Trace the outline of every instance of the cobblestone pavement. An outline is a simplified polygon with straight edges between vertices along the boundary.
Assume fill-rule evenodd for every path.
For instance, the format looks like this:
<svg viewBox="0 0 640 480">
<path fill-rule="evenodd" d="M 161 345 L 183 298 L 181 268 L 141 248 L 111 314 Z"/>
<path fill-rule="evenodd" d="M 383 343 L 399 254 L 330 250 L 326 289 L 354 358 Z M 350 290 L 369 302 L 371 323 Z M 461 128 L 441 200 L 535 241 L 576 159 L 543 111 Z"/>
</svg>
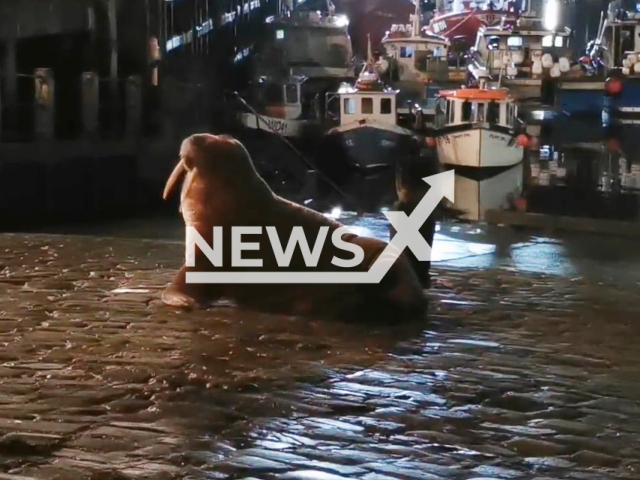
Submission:
<svg viewBox="0 0 640 480">
<path fill-rule="evenodd" d="M 501 267 L 484 271 L 436 267 L 428 323 L 393 329 L 371 328 L 249 313 L 227 306 L 188 314 L 165 308 L 158 300 L 159 291 L 182 261 L 183 247 L 179 243 L 67 236 L 1 235 L 0 246 L 0 479 L 226 479 L 338 480 L 559 479 L 596 480 L 640 478 L 640 351 L 637 346 L 640 289 L 636 283 L 610 284 L 569 275 L 528 274 Z"/>
</svg>

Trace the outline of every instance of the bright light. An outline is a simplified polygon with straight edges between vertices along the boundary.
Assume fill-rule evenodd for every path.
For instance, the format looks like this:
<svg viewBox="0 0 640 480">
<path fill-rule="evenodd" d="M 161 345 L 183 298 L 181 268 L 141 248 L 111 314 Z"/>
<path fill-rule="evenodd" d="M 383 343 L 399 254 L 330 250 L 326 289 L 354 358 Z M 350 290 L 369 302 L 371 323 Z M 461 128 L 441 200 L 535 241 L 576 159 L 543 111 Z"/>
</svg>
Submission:
<svg viewBox="0 0 640 480">
<path fill-rule="evenodd" d="M 550 30 L 555 30 L 558 22 L 559 10 L 558 0 L 547 0 L 545 7 L 543 23 L 545 29 Z"/>
<path fill-rule="evenodd" d="M 334 24 L 338 27 L 345 27 L 349 25 L 349 20 L 347 16 L 343 15 L 335 15 L 334 19 Z"/>
<path fill-rule="evenodd" d="M 276 33 L 276 38 L 279 39 L 283 39 L 284 37 L 284 30 L 277 30 Z"/>
<path fill-rule="evenodd" d="M 330 215 L 332 218 L 336 219 L 340 218 L 342 212 L 340 208 L 338 207 L 334 208 L 333 208 Z"/>
</svg>

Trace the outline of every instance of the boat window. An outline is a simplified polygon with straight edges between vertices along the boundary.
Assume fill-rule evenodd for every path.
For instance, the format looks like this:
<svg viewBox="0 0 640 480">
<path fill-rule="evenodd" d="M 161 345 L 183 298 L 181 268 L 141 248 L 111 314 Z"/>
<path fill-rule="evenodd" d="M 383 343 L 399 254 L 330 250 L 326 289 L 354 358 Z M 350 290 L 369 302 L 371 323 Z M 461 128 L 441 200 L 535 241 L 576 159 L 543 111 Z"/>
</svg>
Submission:
<svg viewBox="0 0 640 480">
<path fill-rule="evenodd" d="M 344 101 L 344 113 L 347 114 L 355 114 L 356 110 L 355 99 L 351 98 L 345 98 Z"/>
<path fill-rule="evenodd" d="M 373 108 L 373 99 L 370 97 L 363 97 L 361 101 L 361 113 L 366 114 L 372 114 L 374 113 Z"/>
<path fill-rule="evenodd" d="M 413 47 L 409 46 L 404 46 L 400 48 L 400 54 L 401 58 L 411 58 L 413 55 Z"/>
<path fill-rule="evenodd" d="M 560 36 L 559 36 L 555 38 L 555 47 L 561 47 L 563 46 L 563 42 L 564 38 Z"/>
<path fill-rule="evenodd" d="M 496 101 L 492 101 L 487 105 L 487 110 L 486 121 L 493 124 L 497 123 L 499 120 L 499 105 Z"/>
<path fill-rule="evenodd" d="M 390 98 L 383 98 L 381 99 L 380 108 L 380 113 L 383 114 L 391 114 L 392 112 L 392 103 Z"/>
<path fill-rule="evenodd" d="M 522 47 L 523 43 L 523 41 L 522 37 L 514 36 L 510 36 L 507 40 L 507 45 L 510 49 L 517 48 L 515 49 Z"/>
<path fill-rule="evenodd" d="M 507 111 L 507 125 L 512 126 L 513 126 L 514 122 L 514 105 L 512 104 L 508 104 Z"/>
<path fill-rule="evenodd" d="M 488 38 L 487 42 L 487 46 L 489 50 L 495 50 L 499 49 L 500 39 L 498 36 L 493 36 Z"/>
<path fill-rule="evenodd" d="M 542 38 L 542 46 L 545 47 L 549 47 L 553 46 L 553 35 L 548 35 Z"/>
<path fill-rule="evenodd" d="M 473 105 L 475 112 L 474 117 L 474 121 L 477 122 L 481 123 L 485 122 L 485 104 L 483 103 L 474 103 Z"/>
<path fill-rule="evenodd" d="M 462 105 L 462 122 L 471 122 L 472 110 L 472 103 L 468 101 L 465 101 Z"/>
<path fill-rule="evenodd" d="M 448 100 L 447 103 L 447 122 L 450 123 L 454 123 L 454 119 L 455 111 L 454 104 L 453 102 Z"/>
<path fill-rule="evenodd" d="M 284 37 L 284 30 L 276 30 L 276 39 L 283 39 Z"/>
<path fill-rule="evenodd" d="M 287 84 L 285 88 L 285 103 L 290 104 L 298 103 L 298 92 L 297 85 L 295 84 Z"/>
<path fill-rule="evenodd" d="M 436 100 L 435 112 L 435 116 L 434 123 L 437 129 L 444 126 L 445 120 L 445 108 L 444 103 L 446 103 L 445 99 L 441 97 Z"/>
</svg>

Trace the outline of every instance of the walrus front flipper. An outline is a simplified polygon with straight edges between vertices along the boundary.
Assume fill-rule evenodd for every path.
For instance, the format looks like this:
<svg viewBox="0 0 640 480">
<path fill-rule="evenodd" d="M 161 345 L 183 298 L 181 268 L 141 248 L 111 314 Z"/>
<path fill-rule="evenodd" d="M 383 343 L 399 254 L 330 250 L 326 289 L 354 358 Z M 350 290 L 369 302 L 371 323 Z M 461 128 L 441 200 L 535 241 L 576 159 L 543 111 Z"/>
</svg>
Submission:
<svg viewBox="0 0 640 480">
<path fill-rule="evenodd" d="M 213 291 L 212 285 L 204 284 L 196 284 L 186 283 L 186 273 L 190 268 L 184 264 L 175 276 L 173 280 L 164 290 L 161 297 L 164 304 L 171 306 L 180 308 L 195 309 L 204 307 L 211 303 L 217 299 Z"/>
</svg>

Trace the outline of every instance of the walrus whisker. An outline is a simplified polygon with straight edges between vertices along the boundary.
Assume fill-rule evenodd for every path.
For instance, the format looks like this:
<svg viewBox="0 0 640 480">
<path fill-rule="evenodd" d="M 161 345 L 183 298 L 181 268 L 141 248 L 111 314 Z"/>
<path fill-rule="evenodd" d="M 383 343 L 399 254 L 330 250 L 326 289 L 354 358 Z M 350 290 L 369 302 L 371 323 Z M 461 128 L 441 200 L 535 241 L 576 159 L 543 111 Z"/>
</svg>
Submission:
<svg viewBox="0 0 640 480">
<path fill-rule="evenodd" d="M 173 190 L 175 185 L 177 182 L 181 174 L 183 174 L 187 169 L 183 158 L 181 158 L 179 162 L 174 169 L 168 179 L 163 193 L 163 200 L 167 199 Z"/>
</svg>

